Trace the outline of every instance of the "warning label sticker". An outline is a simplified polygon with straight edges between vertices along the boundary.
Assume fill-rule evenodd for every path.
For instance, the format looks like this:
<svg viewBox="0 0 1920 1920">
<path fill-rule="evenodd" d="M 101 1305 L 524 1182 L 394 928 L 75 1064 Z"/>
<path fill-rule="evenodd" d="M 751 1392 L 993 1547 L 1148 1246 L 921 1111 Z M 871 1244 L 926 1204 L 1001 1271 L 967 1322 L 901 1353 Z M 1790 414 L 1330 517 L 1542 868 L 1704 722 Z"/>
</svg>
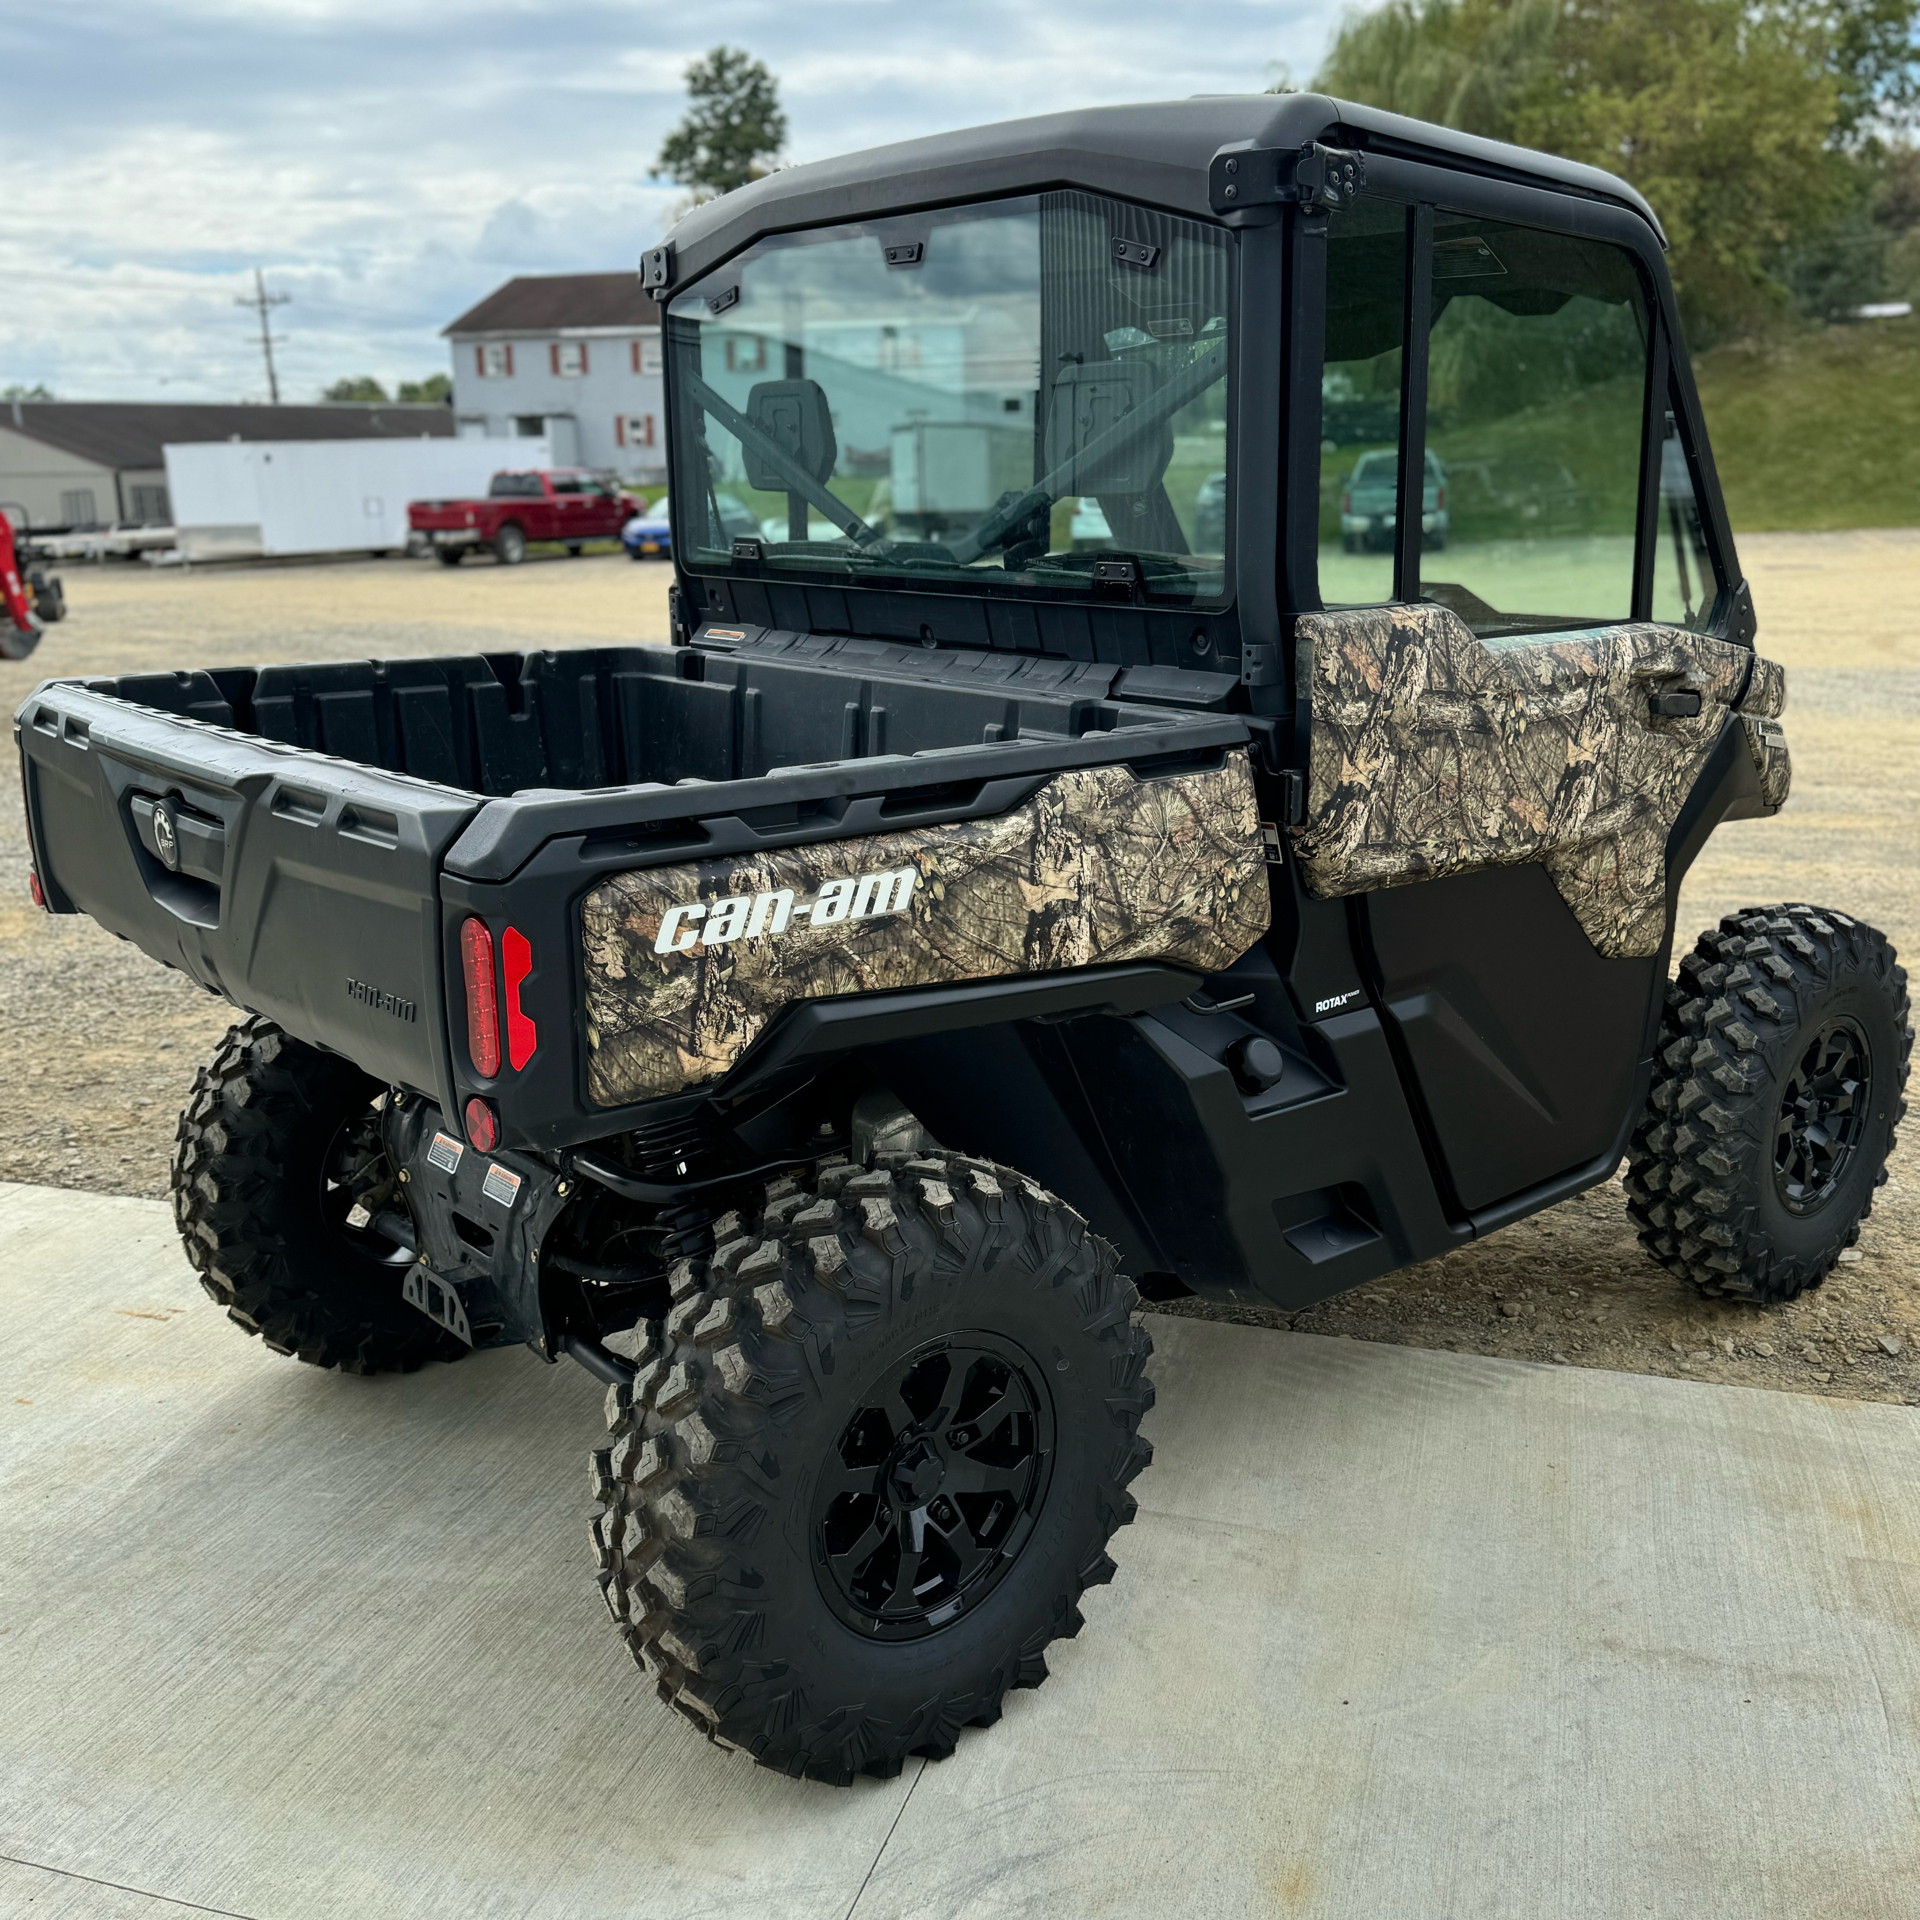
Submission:
<svg viewBox="0 0 1920 1920">
<path fill-rule="evenodd" d="M 497 1164 L 489 1167 L 482 1183 L 482 1192 L 485 1198 L 508 1210 L 512 1210 L 522 1185 L 522 1177 Z"/>
<path fill-rule="evenodd" d="M 457 1139 L 442 1132 L 436 1132 L 429 1145 L 426 1156 L 429 1163 L 450 1174 L 457 1172 L 465 1150 L 463 1143 Z"/>
</svg>

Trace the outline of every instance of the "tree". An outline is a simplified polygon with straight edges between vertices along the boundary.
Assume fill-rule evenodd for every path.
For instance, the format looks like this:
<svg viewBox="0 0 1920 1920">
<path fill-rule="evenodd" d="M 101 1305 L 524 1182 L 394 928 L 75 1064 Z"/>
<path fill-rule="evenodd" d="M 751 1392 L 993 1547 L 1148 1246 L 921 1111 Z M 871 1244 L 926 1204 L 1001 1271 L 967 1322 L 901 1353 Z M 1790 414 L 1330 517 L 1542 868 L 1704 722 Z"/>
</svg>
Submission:
<svg viewBox="0 0 1920 1920">
<path fill-rule="evenodd" d="M 11 383 L 0 389 L 0 400 L 30 402 L 53 401 L 55 394 L 42 383 L 25 384 L 21 383 Z"/>
<path fill-rule="evenodd" d="M 382 403 L 390 398 L 382 386 L 373 376 L 363 376 L 339 378 L 326 388 L 322 396 L 323 401 L 334 403 Z"/>
<path fill-rule="evenodd" d="M 418 404 L 450 404 L 452 399 L 452 384 L 450 376 L 443 372 L 437 372 L 418 380 L 403 380 L 398 385 L 396 397 L 399 402 Z"/>
<path fill-rule="evenodd" d="M 663 143 L 656 165 L 659 171 L 704 199 L 728 192 L 769 173 L 787 137 L 787 119 L 778 102 L 776 83 L 764 65 L 740 49 L 722 45 L 690 64 L 685 73 L 690 105 L 685 118 Z"/>
<path fill-rule="evenodd" d="M 1373 13 L 1349 14 L 1314 84 L 1319 91 L 1493 138 L 1512 139 L 1519 101 L 1542 83 L 1562 11 L 1561 0 L 1390 0 Z"/>
<path fill-rule="evenodd" d="M 1390 0 L 1379 12 L 1348 17 L 1317 81 L 1326 91 L 1605 167 L 1641 189 L 1670 235 L 1674 279 L 1691 331 L 1705 340 L 1754 329 L 1796 296 L 1811 309 L 1871 276 L 1863 253 L 1846 275 L 1823 261 L 1848 249 L 1841 232 L 1862 219 L 1861 173 L 1876 133 L 1914 115 L 1916 68 L 1910 37 L 1920 0 Z"/>
</svg>

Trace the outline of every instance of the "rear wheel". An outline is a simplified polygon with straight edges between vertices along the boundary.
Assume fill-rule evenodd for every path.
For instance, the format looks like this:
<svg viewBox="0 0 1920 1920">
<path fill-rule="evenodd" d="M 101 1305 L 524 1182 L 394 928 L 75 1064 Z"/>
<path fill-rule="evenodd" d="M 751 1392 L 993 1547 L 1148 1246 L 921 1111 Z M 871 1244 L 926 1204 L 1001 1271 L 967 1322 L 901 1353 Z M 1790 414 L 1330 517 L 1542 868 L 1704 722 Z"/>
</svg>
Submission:
<svg viewBox="0 0 1920 1920">
<path fill-rule="evenodd" d="M 271 1022 L 256 1016 L 233 1027 L 198 1076 L 177 1130 L 172 1176 L 174 1214 L 187 1254 L 205 1289 L 235 1323 L 273 1349 L 313 1365 L 364 1374 L 412 1370 L 431 1359 L 457 1360 L 468 1348 L 404 1300 L 401 1286 L 414 1255 L 379 1229 L 380 1215 L 404 1223 L 407 1212 L 384 1147 L 381 1107 L 388 1090 L 346 1060 L 295 1041 Z"/>
<path fill-rule="evenodd" d="M 518 565 L 525 559 L 527 548 L 527 541 L 523 529 L 516 523 L 508 522 L 498 530 L 492 543 L 492 549 L 499 562 L 504 565 Z"/>
<path fill-rule="evenodd" d="M 1655 1260 L 1709 1294 L 1772 1305 L 1823 1281 L 1869 1214 L 1902 1118 L 1912 1040 L 1906 975 L 1883 935 L 1837 912 L 1795 904 L 1727 915 L 1682 963 L 1669 995 L 1648 1109 L 1631 1145 L 1626 1190 L 1641 1244 Z"/>
<path fill-rule="evenodd" d="M 722 1217 L 713 1256 L 674 1268 L 672 1313 L 652 1337 L 633 1387 L 609 1390 L 610 1447 L 593 1456 L 594 1542 L 605 1599 L 631 1650 L 668 1701 L 711 1737 L 785 1773 L 844 1783 L 858 1773 L 894 1775 L 908 1756 L 946 1757 L 964 1726 L 991 1724 L 1008 1689 L 1042 1682 L 1048 1642 L 1079 1631 L 1082 1590 L 1112 1576 L 1107 1541 L 1135 1512 L 1127 1484 L 1152 1456 L 1136 1427 L 1153 1399 L 1143 1368 L 1152 1348 L 1114 1254 L 1069 1207 L 1015 1173 L 955 1153 L 883 1154 L 878 1168 L 826 1167 L 811 1184 L 776 1180 L 757 1209 Z"/>
<path fill-rule="evenodd" d="M 464 557 L 465 548 L 457 545 L 439 545 L 434 548 L 435 555 L 441 564 L 451 567 L 460 565 Z"/>
</svg>

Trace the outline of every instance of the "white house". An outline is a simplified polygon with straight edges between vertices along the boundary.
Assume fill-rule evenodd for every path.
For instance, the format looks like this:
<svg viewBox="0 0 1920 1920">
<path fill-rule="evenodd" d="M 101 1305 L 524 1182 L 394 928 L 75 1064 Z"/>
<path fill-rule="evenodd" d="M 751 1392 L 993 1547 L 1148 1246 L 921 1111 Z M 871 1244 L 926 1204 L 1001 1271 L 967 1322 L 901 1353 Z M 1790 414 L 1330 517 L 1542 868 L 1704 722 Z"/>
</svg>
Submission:
<svg viewBox="0 0 1920 1920">
<path fill-rule="evenodd" d="M 608 470 L 629 481 L 657 482 L 666 476 L 659 311 L 631 272 L 516 277 L 443 329 L 451 345 L 456 431 L 463 436 L 545 437 L 556 463 Z"/>
</svg>

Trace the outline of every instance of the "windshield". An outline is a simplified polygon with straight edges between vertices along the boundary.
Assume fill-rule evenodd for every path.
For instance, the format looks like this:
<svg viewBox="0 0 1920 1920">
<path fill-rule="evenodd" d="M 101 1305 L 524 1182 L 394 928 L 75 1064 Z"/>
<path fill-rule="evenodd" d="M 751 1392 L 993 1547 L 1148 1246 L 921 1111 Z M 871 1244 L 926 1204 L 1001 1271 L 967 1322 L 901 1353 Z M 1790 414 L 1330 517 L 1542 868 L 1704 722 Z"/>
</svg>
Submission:
<svg viewBox="0 0 1920 1920">
<path fill-rule="evenodd" d="M 1097 560 L 1130 559 L 1131 569 L 1103 569 L 1102 587 L 1187 606 L 1225 600 L 1227 236 L 1207 226 L 1073 191 L 769 239 L 675 298 L 668 312 L 684 560 L 692 567 L 1085 595 Z"/>
</svg>

